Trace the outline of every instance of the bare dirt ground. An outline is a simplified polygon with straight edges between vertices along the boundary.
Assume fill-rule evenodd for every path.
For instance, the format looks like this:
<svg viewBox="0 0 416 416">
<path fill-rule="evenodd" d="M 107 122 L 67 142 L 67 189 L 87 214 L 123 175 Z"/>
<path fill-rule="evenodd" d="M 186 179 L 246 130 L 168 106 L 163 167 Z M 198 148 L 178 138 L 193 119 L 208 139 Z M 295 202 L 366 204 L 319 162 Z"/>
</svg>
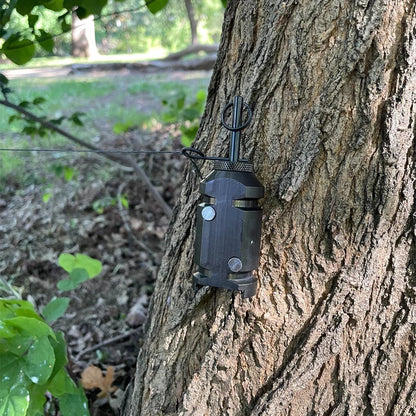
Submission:
<svg viewBox="0 0 416 416">
<path fill-rule="evenodd" d="M 87 282 L 70 294 L 71 304 L 66 314 L 53 325 L 54 329 L 63 331 L 67 338 L 70 373 L 78 380 L 83 370 L 92 365 L 99 367 L 105 374 L 111 365 L 115 370 L 114 385 L 117 389 L 110 397 L 98 398 L 99 389 L 87 391 L 92 415 L 116 415 L 120 399 L 134 373 L 137 354 L 139 350 L 150 297 L 163 252 L 164 240 L 169 220 L 154 200 L 145 186 L 133 173 L 128 172 L 96 155 L 83 155 L 72 159 L 76 174 L 76 180 L 66 182 L 52 174 L 45 180 L 54 184 L 52 199 L 45 204 L 42 198 L 44 192 L 41 186 L 33 185 L 18 190 L 12 181 L 0 197 L 0 275 L 22 291 L 22 298 L 31 300 L 40 310 L 54 296 L 59 295 L 56 285 L 59 280 L 65 277 L 65 272 L 56 264 L 60 253 L 82 253 L 103 261 L 103 271 L 100 276 Z M 173 207 L 181 186 L 186 161 L 178 155 L 158 155 L 150 157 L 139 156 L 137 160 L 169 205 Z M 101 146 L 108 148 L 162 149 L 177 150 L 181 148 L 178 131 L 171 127 L 161 127 L 157 131 L 147 132 L 136 129 L 117 136 L 107 131 L 102 133 Z M 175 79 L 187 79 L 187 73 L 178 71 L 165 74 Z M 103 201 L 102 213 L 93 208 L 95 201 Z M 39 155 L 40 163 L 50 163 L 50 155 Z M 122 195 L 128 199 L 129 208 L 124 207 L 119 200 Z M 57 73 L 47 72 L 53 76 L 66 76 L 58 68 Z M 101 71 L 90 76 L 109 76 Z M 111 73 L 112 76 L 122 76 L 128 72 Z M 209 73 L 205 72 L 200 75 L 208 79 Z M 148 97 L 143 97 L 142 102 L 148 104 Z M 26 71 L 25 76 L 35 76 Z M 13 77 L 9 70 L 7 76 Z"/>
</svg>

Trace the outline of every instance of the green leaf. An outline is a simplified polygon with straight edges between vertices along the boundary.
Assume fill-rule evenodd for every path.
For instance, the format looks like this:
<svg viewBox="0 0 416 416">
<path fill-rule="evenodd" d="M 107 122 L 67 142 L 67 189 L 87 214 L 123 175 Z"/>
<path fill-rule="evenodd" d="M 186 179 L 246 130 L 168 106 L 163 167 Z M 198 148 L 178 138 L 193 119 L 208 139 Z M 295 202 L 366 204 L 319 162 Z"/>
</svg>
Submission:
<svg viewBox="0 0 416 416">
<path fill-rule="evenodd" d="M 66 271 L 70 273 L 73 269 L 75 264 L 75 256 L 74 256 L 70 254 L 64 253 L 60 255 L 58 261 L 59 266 L 63 268 Z"/>
<path fill-rule="evenodd" d="M 42 199 L 44 203 L 47 203 L 53 195 L 53 194 L 49 192 L 44 194 L 43 193 Z"/>
<path fill-rule="evenodd" d="M 42 29 L 39 30 L 40 34 L 41 35 L 35 35 L 35 37 L 38 43 L 42 48 L 43 49 L 48 52 L 53 52 L 54 45 L 54 41 L 52 36 L 48 33 Z"/>
<path fill-rule="evenodd" d="M 81 112 L 76 112 L 67 119 L 76 125 L 81 126 L 85 125 L 84 124 L 80 118 L 80 117 L 85 115 L 85 113 Z"/>
<path fill-rule="evenodd" d="M 4 86 L 8 84 L 9 82 L 8 78 L 4 75 L 5 74 L 0 73 L 0 84 Z"/>
<path fill-rule="evenodd" d="M 23 362 L 20 358 L 9 353 L 1 355 L 0 364 L 0 415 L 11 416 L 22 416 L 26 415 L 29 404 L 29 395 L 28 388 L 29 381 L 25 376 L 21 370 Z"/>
<path fill-rule="evenodd" d="M 64 8 L 70 10 L 76 6 L 77 6 L 78 3 L 77 0 L 64 0 L 63 3 Z"/>
<path fill-rule="evenodd" d="M 40 386 L 33 383 L 29 388 L 30 404 L 29 402 L 28 415 L 31 416 L 44 416 L 44 407 L 46 400 L 45 390 L 45 386 Z"/>
<path fill-rule="evenodd" d="M 183 145 L 187 147 L 191 145 L 191 144 L 194 140 L 199 128 L 199 125 L 195 125 L 188 128 L 184 127 L 181 127 L 180 130 L 182 134 L 181 141 Z"/>
<path fill-rule="evenodd" d="M 104 211 L 104 204 L 102 200 L 100 199 L 93 202 L 92 207 L 95 212 L 99 214 L 102 214 Z"/>
<path fill-rule="evenodd" d="M 113 127 L 113 132 L 117 134 L 121 134 L 127 131 L 133 127 L 135 125 L 133 121 L 128 121 L 123 123 L 121 122 L 115 123 Z"/>
<path fill-rule="evenodd" d="M 66 394 L 62 395 L 59 399 L 59 406 L 62 416 L 90 416 L 88 408 L 88 403 L 84 391 L 81 386 L 77 389 L 75 394 Z"/>
<path fill-rule="evenodd" d="M 82 126 L 84 125 L 80 118 L 76 116 L 72 117 L 70 119 L 75 125 Z"/>
<path fill-rule="evenodd" d="M 31 27 L 33 29 L 39 18 L 39 16 L 38 15 L 30 14 L 28 16 L 28 21 L 29 27 Z"/>
<path fill-rule="evenodd" d="M 200 115 L 200 111 L 197 109 L 192 107 L 188 107 L 184 109 L 182 115 L 184 120 L 192 121 L 196 119 L 199 119 Z"/>
<path fill-rule="evenodd" d="M 183 109 L 185 104 L 186 95 L 184 94 L 179 96 L 176 102 L 176 109 L 179 110 Z"/>
<path fill-rule="evenodd" d="M 37 132 L 37 133 L 39 136 L 40 137 L 46 137 L 48 134 L 48 130 L 44 128 L 40 127 Z"/>
<path fill-rule="evenodd" d="M 23 361 L 17 356 L 10 353 L 0 354 L 1 359 L 0 360 L 0 391 L 8 390 L 19 381 L 19 376 L 21 373 L 21 368 Z M 0 393 L 0 403 L 2 396 Z"/>
<path fill-rule="evenodd" d="M 78 285 L 89 279 L 89 275 L 87 270 L 83 268 L 76 268 L 72 270 L 70 274 L 70 279 L 77 285 Z"/>
<path fill-rule="evenodd" d="M 85 269 L 90 279 L 96 276 L 100 273 L 102 269 L 102 265 L 100 261 L 83 254 L 76 254 L 74 257 L 73 255 L 64 253 L 59 256 L 58 262 L 61 267 L 70 274 L 74 269 Z"/>
<path fill-rule="evenodd" d="M 129 208 L 129 204 L 127 198 L 123 195 L 119 197 L 120 202 L 124 208 L 128 209 Z"/>
<path fill-rule="evenodd" d="M 30 107 L 31 103 L 29 101 L 25 100 L 23 102 L 22 100 L 19 104 L 19 106 L 23 108 L 27 108 Z"/>
<path fill-rule="evenodd" d="M 18 65 L 23 65 L 32 59 L 35 53 L 35 46 L 33 42 L 27 39 L 19 39 L 19 36 L 15 35 L 5 41 L 0 51 L 5 54 L 12 62 Z"/>
<path fill-rule="evenodd" d="M 20 384 L 14 385 L 9 391 L 0 390 L 0 414 L 6 416 L 26 416 L 29 405 L 30 396 L 27 387 L 19 383 Z"/>
<path fill-rule="evenodd" d="M 80 18 L 84 18 L 91 14 L 94 14 L 99 15 L 101 12 L 103 8 L 107 4 L 107 0 L 82 0 L 82 2 L 80 2 L 80 6 L 82 6 L 82 16 L 80 16 L 77 12 L 77 14 Z"/>
<path fill-rule="evenodd" d="M 55 357 L 53 348 L 49 340 L 48 336 L 42 336 L 35 340 L 25 355 L 25 366 L 24 371 L 27 376 L 33 383 L 41 385 L 45 384 L 51 375 L 55 364 Z"/>
<path fill-rule="evenodd" d="M 75 289 L 79 284 L 84 282 L 84 281 L 88 280 L 89 276 L 86 270 L 84 269 L 73 269 L 70 274 L 70 275 L 69 279 L 64 279 L 59 282 L 58 281 L 57 287 L 62 291 L 66 291 Z"/>
<path fill-rule="evenodd" d="M 55 11 L 57 12 L 62 10 L 64 1 L 62 0 L 50 0 L 43 3 L 44 7 L 50 10 Z"/>
<path fill-rule="evenodd" d="M 50 383 L 48 389 L 52 395 L 58 398 L 68 393 L 76 393 L 76 387 L 73 381 L 69 376 L 64 368 L 61 368 L 53 378 Z"/>
<path fill-rule="evenodd" d="M 34 318 L 42 321 L 38 314 L 36 312 L 33 306 L 30 302 L 22 300 L 16 300 L 0 299 L 0 318 L 4 319 L 7 318 L 12 318 L 18 316 L 22 316 Z"/>
<path fill-rule="evenodd" d="M 1 338 L 5 339 L 14 337 L 16 335 L 16 331 L 8 325 L 4 321 L 0 320 L 0 340 Z"/>
<path fill-rule="evenodd" d="M 196 95 L 196 98 L 198 102 L 202 102 L 204 103 L 206 99 L 207 95 L 206 91 L 202 89 L 198 91 Z"/>
<path fill-rule="evenodd" d="M 55 336 L 52 330 L 47 324 L 42 321 L 38 319 L 21 316 L 5 320 L 6 324 L 14 328 L 19 329 L 23 333 L 30 336 L 37 336 L 39 337 L 47 335 Z"/>
<path fill-rule="evenodd" d="M 71 24 L 66 22 L 64 19 L 61 23 L 61 29 L 63 33 L 65 33 L 71 31 Z"/>
<path fill-rule="evenodd" d="M 48 121 L 51 123 L 52 123 L 56 125 L 60 125 L 66 118 L 65 116 L 61 116 L 61 117 L 57 119 L 52 119 Z"/>
<path fill-rule="evenodd" d="M 57 373 L 62 370 L 67 363 L 68 362 L 67 357 L 67 349 L 65 339 L 63 334 L 61 331 L 55 332 L 56 338 L 55 340 L 51 338 L 50 339 L 51 344 L 54 350 L 55 358 L 55 365 L 53 371 L 51 375 L 51 379 L 54 378 Z"/>
<path fill-rule="evenodd" d="M 10 124 L 14 122 L 16 120 L 21 120 L 21 119 L 20 115 L 15 115 L 17 114 L 10 116 L 8 122 Z"/>
<path fill-rule="evenodd" d="M 33 137 L 38 133 L 38 129 L 36 127 L 28 126 L 27 126 L 22 129 L 22 133 L 26 134 L 32 137 Z"/>
<path fill-rule="evenodd" d="M 62 291 L 63 292 L 75 289 L 78 286 L 73 282 L 70 280 L 72 279 L 64 279 L 60 281 L 57 284 L 58 289 Z"/>
<path fill-rule="evenodd" d="M 30 14 L 30 13 L 34 7 L 35 5 L 36 7 L 37 2 L 33 1 L 25 0 L 17 0 L 16 7 L 16 11 L 23 16 L 26 15 Z"/>
<path fill-rule="evenodd" d="M 152 14 L 156 14 L 157 12 L 161 10 L 168 4 L 169 0 L 146 0 L 146 5 L 148 9 Z"/>
<path fill-rule="evenodd" d="M 58 298 L 54 297 L 42 310 L 42 314 L 46 322 L 49 323 L 54 321 L 64 315 L 69 305 L 70 299 L 71 298 L 63 297 Z"/>
<path fill-rule="evenodd" d="M 64 174 L 64 177 L 66 181 L 70 181 L 73 177 L 75 172 L 74 169 L 68 166 L 64 166 L 63 170 Z"/>
<path fill-rule="evenodd" d="M 31 102 L 35 105 L 39 105 L 45 102 L 47 100 L 43 97 L 37 97 Z"/>
<path fill-rule="evenodd" d="M 227 0 L 221 0 L 221 2 L 224 8 L 227 6 Z"/>
</svg>

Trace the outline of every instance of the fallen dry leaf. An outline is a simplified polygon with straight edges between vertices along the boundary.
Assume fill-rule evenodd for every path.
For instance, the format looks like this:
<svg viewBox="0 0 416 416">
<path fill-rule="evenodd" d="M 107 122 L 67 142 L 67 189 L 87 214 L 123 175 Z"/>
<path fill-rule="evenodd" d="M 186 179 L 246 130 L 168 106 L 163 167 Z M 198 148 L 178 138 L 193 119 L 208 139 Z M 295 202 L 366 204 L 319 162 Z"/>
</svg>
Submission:
<svg viewBox="0 0 416 416">
<path fill-rule="evenodd" d="M 101 369 L 93 365 L 91 365 L 82 372 L 81 379 L 82 384 L 85 389 L 90 390 L 95 388 L 99 388 L 101 390 L 97 397 L 109 397 L 111 393 L 118 389 L 114 386 L 111 385 L 114 381 L 114 367 L 108 366 L 106 375 L 104 376 Z"/>
</svg>

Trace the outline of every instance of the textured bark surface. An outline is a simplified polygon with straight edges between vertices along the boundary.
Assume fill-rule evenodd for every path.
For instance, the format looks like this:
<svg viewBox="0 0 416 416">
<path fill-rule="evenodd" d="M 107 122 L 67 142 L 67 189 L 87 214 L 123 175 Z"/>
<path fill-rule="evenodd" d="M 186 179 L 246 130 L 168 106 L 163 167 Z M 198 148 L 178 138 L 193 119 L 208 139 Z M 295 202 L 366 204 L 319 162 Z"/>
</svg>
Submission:
<svg viewBox="0 0 416 416">
<path fill-rule="evenodd" d="M 261 265 L 258 271 L 259 291 L 252 300 L 243 300 L 240 294 L 207 288 L 192 290 L 194 215 L 198 198 L 196 177 L 189 172 L 167 241 L 166 254 L 157 281 L 146 338 L 138 362 L 136 378 L 124 407 L 123 415 L 219 415 L 299 416 L 384 415 L 403 416 L 416 414 L 416 200 L 415 196 L 416 96 L 416 8 L 414 0 L 243 0 L 228 0 L 222 40 L 196 147 L 211 155 L 227 155 L 227 132 L 220 126 L 220 110 L 238 93 L 255 108 L 252 124 L 246 131 L 245 156 L 252 159 L 266 188 Z"/>
</svg>

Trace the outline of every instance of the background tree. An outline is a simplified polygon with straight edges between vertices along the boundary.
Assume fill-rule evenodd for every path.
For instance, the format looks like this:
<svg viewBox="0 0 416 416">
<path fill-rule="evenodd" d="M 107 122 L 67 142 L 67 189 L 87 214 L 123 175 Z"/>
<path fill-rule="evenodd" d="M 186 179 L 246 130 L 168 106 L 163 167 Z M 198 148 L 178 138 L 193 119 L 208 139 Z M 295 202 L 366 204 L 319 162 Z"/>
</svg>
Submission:
<svg viewBox="0 0 416 416">
<path fill-rule="evenodd" d="M 123 415 L 328 415 L 413 415 L 416 402 L 415 375 L 416 274 L 415 199 L 416 6 L 414 0 L 392 0 L 228 1 L 218 60 L 212 77 L 205 113 L 195 146 L 210 155 L 227 154 L 227 134 L 219 123 L 220 111 L 238 93 L 255 109 L 252 124 L 246 131 L 245 156 L 253 159 L 259 176 L 266 188 L 261 265 L 258 272 L 259 288 L 256 297 L 244 301 L 239 294 L 208 288 L 201 289 L 195 294 L 192 288 L 194 217 L 198 196 L 196 178 L 190 171 L 167 240 L 166 252 L 156 284 L 145 341 L 139 357 L 135 381 L 124 407 Z"/>
<path fill-rule="evenodd" d="M 91 15 L 81 20 L 77 15 L 75 11 L 72 13 L 71 36 L 71 55 L 75 57 L 86 57 L 90 58 L 98 55 L 98 51 L 95 38 L 95 31 L 94 16 Z"/>
<path fill-rule="evenodd" d="M 196 18 L 194 9 L 193 4 L 191 0 L 184 0 L 187 12 L 191 33 L 191 45 L 195 45 L 199 43 L 198 36 L 198 21 Z"/>
</svg>

